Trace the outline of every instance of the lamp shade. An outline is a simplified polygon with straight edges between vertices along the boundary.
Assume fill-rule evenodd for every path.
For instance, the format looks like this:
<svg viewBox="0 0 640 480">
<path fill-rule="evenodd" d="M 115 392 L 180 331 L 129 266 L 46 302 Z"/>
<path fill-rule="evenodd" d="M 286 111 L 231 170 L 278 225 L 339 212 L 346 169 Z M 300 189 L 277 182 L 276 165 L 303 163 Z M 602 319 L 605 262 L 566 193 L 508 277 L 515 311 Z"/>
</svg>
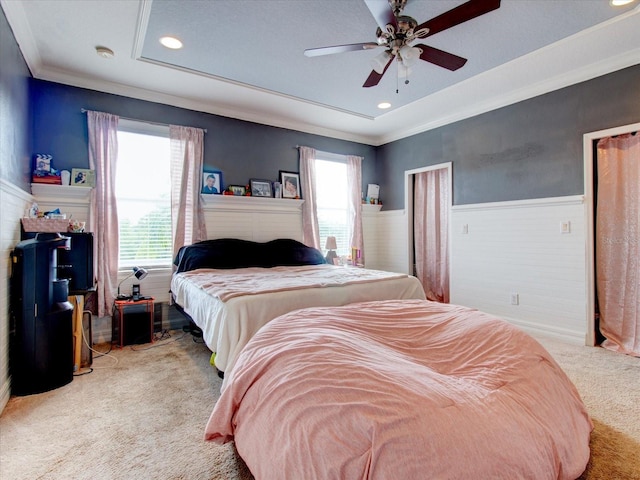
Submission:
<svg viewBox="0 0 640 480">
<path fill-rule="evenodd" d="M 144 279 L 148 274 L 147 270 L 141 267 L 133 267 L 134 274 L 137 279 L 140 280 Z"/>
<path fill-rule="evenodd" d="M 325 248 L 328 250 L 333 250 L 337 249 L 336 237 L 334 236 L 328 236 L 326 242 Z"/>
</svg>

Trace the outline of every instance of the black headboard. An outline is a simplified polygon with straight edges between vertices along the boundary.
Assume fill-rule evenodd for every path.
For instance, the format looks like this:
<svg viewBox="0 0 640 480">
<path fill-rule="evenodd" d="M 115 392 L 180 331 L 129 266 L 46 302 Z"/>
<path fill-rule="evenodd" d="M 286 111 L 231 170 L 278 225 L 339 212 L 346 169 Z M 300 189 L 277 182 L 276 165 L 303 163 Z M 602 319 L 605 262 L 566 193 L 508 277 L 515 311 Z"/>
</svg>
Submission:
<svg viewBox="0 0 640 480">
<path fill-rule="evenodd" d="M 263 243 L 231 238 L 207 240 L 190 245 L 181 247 L 174 261 L 178 273 L 201 268 L 231 269 L 236 268 L 311 265 L 324 264 L 326 262 L 320 251 L 292 239 L 278 239 Z"/>
</svg>

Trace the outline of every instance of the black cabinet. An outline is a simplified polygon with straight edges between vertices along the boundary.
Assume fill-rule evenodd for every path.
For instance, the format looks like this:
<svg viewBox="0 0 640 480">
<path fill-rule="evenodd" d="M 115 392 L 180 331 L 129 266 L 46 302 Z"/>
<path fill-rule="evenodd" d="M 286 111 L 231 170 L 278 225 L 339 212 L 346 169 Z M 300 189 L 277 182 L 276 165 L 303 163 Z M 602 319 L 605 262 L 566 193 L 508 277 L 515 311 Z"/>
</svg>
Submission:
<svg viewBox="0 0 640 480">
<path fill-rule="evenodd" d="M 21 241 L 11 253 L 10 310 L 10 365 L 12 394 L 25 395 L 47 391 L 69 383 L 73 378 L 72 305 L 67 301 L 68 293 L 68 281 L 56 279 L 56 251 L 67 246 L 67 239 L 51 237 Z"/>
</svg>

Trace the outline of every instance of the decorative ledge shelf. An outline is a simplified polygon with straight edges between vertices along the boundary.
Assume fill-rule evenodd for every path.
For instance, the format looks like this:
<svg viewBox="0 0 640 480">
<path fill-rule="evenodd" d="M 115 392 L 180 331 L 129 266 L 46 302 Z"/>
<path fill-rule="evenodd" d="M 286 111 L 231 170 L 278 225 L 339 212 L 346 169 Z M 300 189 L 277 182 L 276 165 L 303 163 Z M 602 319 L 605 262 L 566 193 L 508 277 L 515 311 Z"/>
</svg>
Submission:
<svg viewBox="0 0 640 480">
<path fill-rule="evenodd" d="M 378 204 L 371 204 L 363 203 L 362 206 L 362 211 L 365 213 L 369 213 L 378 212 L 382 209 L 382 205 Z"/>
<path fill-rule="evenodd" d="M 85 202 L 89 202 L 92 187 L 57 185 L 47 184 L 31 183 L 31 193 L 38 199 L 50 199 L 58 202 L 63 201 L 73 201 L 77 203 Z"/>
<path fill-rule="evenodd" d="M 201 195 L 204 204 L 203 206 L 205 210 L 229 211 L 249 211 L 254 212 L 258 211 L 277 212 L 300 212 L 304 200 L 261 197 L 221 195 Z"/>
</svg>

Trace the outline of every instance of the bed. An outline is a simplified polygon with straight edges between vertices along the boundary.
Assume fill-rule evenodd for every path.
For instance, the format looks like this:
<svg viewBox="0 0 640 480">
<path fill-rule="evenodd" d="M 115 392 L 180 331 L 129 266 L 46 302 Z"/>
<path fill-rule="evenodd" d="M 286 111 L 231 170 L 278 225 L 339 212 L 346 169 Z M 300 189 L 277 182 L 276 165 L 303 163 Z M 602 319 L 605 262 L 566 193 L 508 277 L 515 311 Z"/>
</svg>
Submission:
<svg viewBox="0 0 640 480">
<path fill-rule="evenodd" d="M 247 344 L 226 381 L 205 429 L 205 440 L 221 443 L 232 441 L 256 479 L 406 479 L 423 478 L 446 479 L 576 479 L 587 466 L 592 423 L 575 387 L 549 354 L 536 340 L 504 321 L 473 309 L 421 300 L 389 300 L 334 307 L 309 308 L 291 312 L 269 322 Z"/>
<path fill-rule="evenodd" d="M 175 259 L 176 270 L 170 283 L 173 301 L 201 331 L 205 343 L 214 354 L 215 367 L 221 372 L 228 372 L 232 367 L 240 351 L 259 329 L 273 318 L 296 309 L 314 306 L 336 306 L 365 301 L 391 299 L 425 299 L 424 291 L 419 281 L 411 275 L 376 270 L 328 265 L 319 251 L 292 239 L 279 239 L 268 242 L 257 242 L 227 238 L 200 242 L 180 249 Z"/>
</svg>

